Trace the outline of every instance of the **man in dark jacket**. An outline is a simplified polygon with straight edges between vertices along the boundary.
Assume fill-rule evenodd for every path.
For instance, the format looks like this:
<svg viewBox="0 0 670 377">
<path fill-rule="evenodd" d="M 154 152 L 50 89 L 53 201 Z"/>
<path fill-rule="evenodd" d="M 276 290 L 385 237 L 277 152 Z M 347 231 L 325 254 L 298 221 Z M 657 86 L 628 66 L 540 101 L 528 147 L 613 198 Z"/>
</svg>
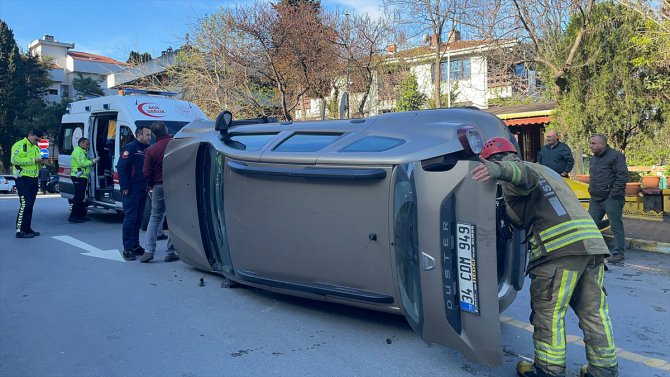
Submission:
<svg viewBox="0 0 670 377">
<path fill-rule="evenodd" d="M 538 155 L 538 163 L 548 167 L 555 171 L 564 177 L 567 177 L 572 170 L 574 165 L 574 159 L 570 148 L 565 144 L 559 141 L 557 131 L 548 131 L 545 136 L 546 144 L 540 151 Z"/>
<path fill-rule="evenodd" d="M 534 362 L 520 361 L 517 366 L 517 374 L 521 377 L 565 377 L 567 346 L 565 328 L 565 317 L 568 307 L 572 307 L 579 320 L 579 325 L 583 332 L 588 364 L 581 367 L 579 377 L 617 377 L 618 367 L 612 328 L 604 285 L 604 257 L 610 254 L 600 232 L 565 181 L 558 174 L 544 166 L 519 160 L 514 146 L 507 138 L 495 137 L 485 143 L 480 158 L 483 164 L 471 170 L 472 178 L 478 181 L 499 180 L 506 205 L 506 211 L 513 225 L 526 230 L 530 251 L 527 271 L 531 279 L 531 322 L 534 327 L 533 336 L 535 355 Z"/>
<path fill-rule="evenodd" d="M 119 185 L 123 196 L 124 220 L 122 233 L 123 245 L 124 249 L 123 254 L 124 259 L 128 261 L 135 260 L 137 255 L 142 255 L 144 251 L 139 242 L 139 231 L 141 226 L 147 194 L 147 185 L 144 177 L 142 173 L 145 155 L 145 151 L 151 139 L 151 132 L 149 128 L 140 126 L 135 131 L 136 140 L 128 144 L 124 147 L 117 164 L 117 170 L 119 178 Z"/>
<path fill-rule="evenodd" d="M 590 137 L 590 148 L 594 155 L 590 163 L 590 176 L 589 191 L 590 195 L 589 208 L 589 213 L 599 227 L 605 214 L 607 214 L 614 237 L 614 245 L 611 256 L 607 261 L 614 262 L 622 261 L 624 257 L 625 240 L 622 213 L 625 202 L 625 189 L 628 178 L 628 171 L 625 156 L 621 153 L 608 147 L 606 135 L 597 134 Z"/>
<path fill-rule="evenodd" d="M 156 143 L 146 150 L 143 170 L 143 174 L 151 194 L 151 216 L 147 227 L 146 242 L 146 251 L 139 261 L 143 263 L 150 262 L 153 258 L 155 253 L 159 227 L 162 227 L 165 215 L 165 207 L 163 185 L 163 161 L 166 148 L 171 139 L 166 126 L 163 122 L 153 122 L 150 127 L 152 132 L 156 138 Z M 170 262 L 179 260 L 172 243 L 172 238 L 168 236 L 167 250 L 164 262 Z"/>
<path fill-rule="evenodd" d="M 38 175 L 40 187 L 42 194 L 47 194 L 47 183 L 49 180 L 49 171 L 46 165 L 42 165 L 42 167 L 39 171 Z"/>
</svg>

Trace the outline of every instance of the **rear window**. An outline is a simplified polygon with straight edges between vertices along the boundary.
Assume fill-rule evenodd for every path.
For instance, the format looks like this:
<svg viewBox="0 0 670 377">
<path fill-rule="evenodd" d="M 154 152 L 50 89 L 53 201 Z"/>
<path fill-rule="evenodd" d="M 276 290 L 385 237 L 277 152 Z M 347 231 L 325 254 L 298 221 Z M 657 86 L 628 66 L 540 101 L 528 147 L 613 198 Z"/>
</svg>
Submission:
<svg viewBox="0 0 670 377">
<path fill-rule="evenodd" d="M 370 136 L 356 141 L 339 151 L 342 152 L 380 152 L 384 151 L 389 150 L 398 146 L 405 143 L 405 140 L 387 137 L 374 136 Z"/>
<path fill-rule="evenodd" d="M 232 148 L 240 150 L 253 151 L 257 151 L 261 149 L 271 140 L 278 134 L 276 133 L 263 133 L 261 134 L 234 134 L 228 135 L 224 141 L 226 145 Z"/>
<path fill-rule="evenodd" d="M 313 152 L 321 150 L 339 138 L 343 134 L 339 133 L 335 134 L 331 133 L 296 133 L 284 141 L 274 149 L 274 151 L 281 152 Z"/>
</svg>

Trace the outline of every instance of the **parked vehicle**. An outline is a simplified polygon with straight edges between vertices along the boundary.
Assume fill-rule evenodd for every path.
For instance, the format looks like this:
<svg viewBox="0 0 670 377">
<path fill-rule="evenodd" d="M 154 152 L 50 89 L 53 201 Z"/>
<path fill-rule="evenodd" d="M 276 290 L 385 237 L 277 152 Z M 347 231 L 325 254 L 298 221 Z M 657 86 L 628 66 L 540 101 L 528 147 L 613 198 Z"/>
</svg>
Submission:
<svg viewBox="0 0 670 377">
<path fill-rule="evenodd" d="M 405 315 L 414 330 L 428 343 L 437 343 L 457 349 L 470 359 L 490 366 L 502 363 L 499 313 L 511 304 L 523 283 L 526 253 L 520 232 L 504 232 L 502 211 L 496 211 L 496 183 L 481 185 L 470 178 L 470 170 L 479 164 L 478 154 L 487 138 L 503 135 L 517 145 L 504 123 L 495 116 L 478 110 L 454 108 L 385 114 L 365 119 L 286 123 L 267 123 L 262 119 L 234 122 L 229 112 L 222 113 L 215 122 L 199 119 L 185 126 L 169 144 L 164 161 L 164 187 L 171 234 L 182 261 L 203 270 L 221 275 L 230 283 L 238 283 L 287 294 Z"/>
<path fill-rule="evenodd" d="M 59 154 L 58 158 L 60 179 L 58 184 L 62 198 L 73 199 L 74 189 L 71 177 L 71 154 L 80 137 L 87 137 L 90 141 L 89 158 L 100 157 L 100 161 L 92 167 L 87 196 L 90 206 L 122 211 L 122 195 L 119 188 L 116 166 L 122 147 L 135 140 L 134 135 L 137 126 L 148 126 L 152 123 L 159 120 L 165 123 L 170 133 L 174 134 L 188 123 L 196 119 L 207 119 L 203 112 L 194 104 L 172 98 L 175 93 L 128 89 L 121 89 L 122 95 L 101 97 L 69 103 L 63 117 L 58 140 Z"/>
<path fill-rule="evenodd" d="M 0 192 L 7 194 L 11 192 L 15 192 L 16 190 L 16 183 L 14 180 L 14 176 L 10 175 L 11 179 L 4 175 L 0 177 Z"/>
<path fill-rule="evenodd" d="M 52 193 L 58 193 L 60 192 L 59 187 L 59 175 L 57 174 L 51 174 L 49 178 L 49 180 L 46 185 L 47 192 Z"/>
<path fill-rule="evenodd" d="M 5 193 L 14 193 L 16 192 L 15 181 L 15 177 L 12 175 L 3 175 L 1 176 L 0 177 L 0 192 Z"/>
</svg>

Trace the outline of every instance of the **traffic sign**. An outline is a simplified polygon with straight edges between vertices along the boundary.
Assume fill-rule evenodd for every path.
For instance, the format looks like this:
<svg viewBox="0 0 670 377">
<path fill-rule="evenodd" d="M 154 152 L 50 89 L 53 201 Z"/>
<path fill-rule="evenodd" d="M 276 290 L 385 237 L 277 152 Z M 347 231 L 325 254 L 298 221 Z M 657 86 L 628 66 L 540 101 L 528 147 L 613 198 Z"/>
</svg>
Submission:
<svg viewBox="0 0 670 377">
<path fill-rule="evenodd" d="M 40 139 L 37 144 L 40 149 L 48 149 L 49 145 L 49 141 L 46 139 Z"/>
<path fill-rule="evenodd" d="M 41 158 L 44 159 L 49 157 L 49 150 L 47 149 L 42 149 L 40 150 Z"/>
</svg>

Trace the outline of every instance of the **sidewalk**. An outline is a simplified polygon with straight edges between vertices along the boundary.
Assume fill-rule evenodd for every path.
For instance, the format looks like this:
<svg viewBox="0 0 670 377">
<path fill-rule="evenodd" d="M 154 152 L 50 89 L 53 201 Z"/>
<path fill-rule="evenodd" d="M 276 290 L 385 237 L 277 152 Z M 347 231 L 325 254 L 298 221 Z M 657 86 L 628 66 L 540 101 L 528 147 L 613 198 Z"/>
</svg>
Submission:
<svg viewBox="0 0 670 377">
<path fill-rule="evenodd" d="M 626 241 L 626 248 L 637 249 L 654 252 L 662 253 L 670 255 L 670 219 L 666 216 L 663 221 L 657 221 L 623 218 Z M 609 245 L 613 240 L 613 236 L 610 230 L 604 232 L 605 239 Z"/>
</svg>

